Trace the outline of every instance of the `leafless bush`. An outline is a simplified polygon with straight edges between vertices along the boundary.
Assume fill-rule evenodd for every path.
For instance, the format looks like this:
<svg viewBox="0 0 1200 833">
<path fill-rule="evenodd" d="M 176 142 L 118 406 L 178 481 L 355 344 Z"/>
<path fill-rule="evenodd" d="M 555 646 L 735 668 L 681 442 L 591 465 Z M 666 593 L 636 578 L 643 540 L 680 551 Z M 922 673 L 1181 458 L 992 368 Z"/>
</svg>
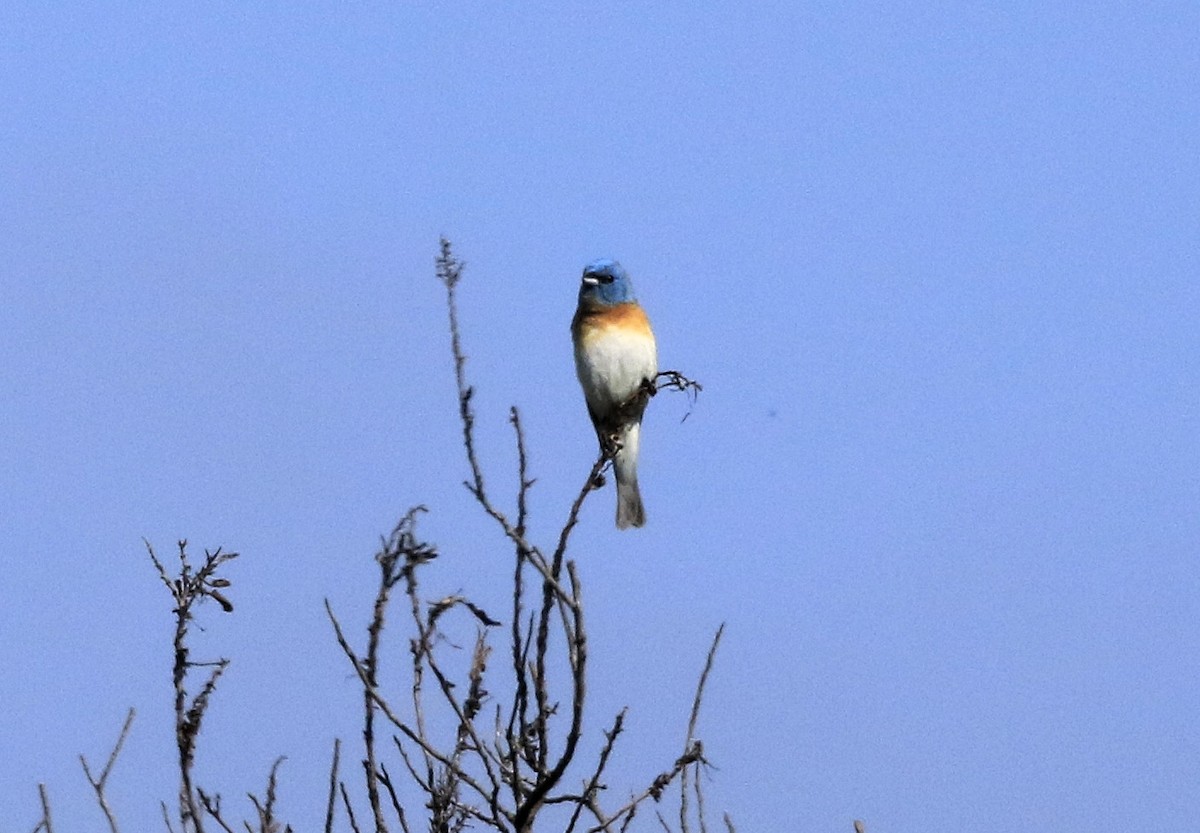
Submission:
<svg viewBox="0 0 1200 833">
<path fill-rule="evenodd" d="M 438 557 L 438 550 L 416 534 L 420 505 L 402 517 L 375 555 L 379 574 L 364 646 L 356 648 L 327 599 L 326 608 L 336 639 L 360 682 L 363 719 L 362 790 L 341 771 L 341 741 L 334 741 L 324 827 L 330 833 L 342 820 L 353 832 L 425 829 L 438 833 L 456 833 L 467 828 L 526 833 L 538 827 L 593 833 L 628 830 L 643 807 L 654 804 L 657 825 L 672 830 L 660 807 L 673 785 L 677 790 L 679 832 L 707 831 L 701 773 L 707 762 L 696 729 L 705 689 L 724 627 L 717 629 L 694 692 L 684 745 L 641 785 L 610 800 L 605 775 L 625 727 L 625 709 L 616 714 L 601 738 L 584 738 L 590 648 L 580 572 L 568 553 L 584 502 L 600 486 L 615 449 L 604 448 L 587 472 L 551 545 L 544 548 L 526 537 L 532 485 L 519 410 L 509 412 L 518 459 L 514 516 L 503 511 L 487 487 L 476 449 L 473 389 L 467 382 L 456 295 L 464 269 L 443 239 L 436 272 L 445 289 L 463 443 L 470 475 L 464 484 L 511 550 L 511 605 L 501 622 L 464 594 L 426 599 L 420 580 Z M 193 566 L 181 540 L 176 571 L 168 571 L 147 541 L 150 558 L 173 600 L 174 626 L 172 667 L 179 790 L 176 811 L 162 805 L 164 825 L 172 833 L 203 833 L 207 822 L 233 833 L 220 797 L 193 783 L 197 741 L 208 708 L 229 659 L 193 660 L 188 638 L 196 607 L 209 598 L 231 613 L 224 568 L 238 555 L 218 549 Z M 410 688 L 404 706 L 381 683 L 382 644 L 395 596 L 402 596 L 407 621 Z M 285 833 L 291 829 L 276 818 L 276 790 L 281 757 L 270 767 L 264 796 L 248 795 L 255 817 L 236 826 L 252 833 Z M 82 764 L 112 833 L 118 833 L 118 823 L 104 790 L 134 717 L 131 710 L 103 770 L 95 777 L 84 758 Z M 647 398 L 666 388 L 695 396 L 700 386 L 676 371 L 666 371 L 636 396 Z M 454 644 L 447 622 L 474 632 L 468 653 L 445 654 Z M 42 786 L 43 817 L 37 829 L 53 833 L 49 800 Z M 369 816 L 356 806 L 364 794 Z M 455 656 L 470 659 L 455 670 Z M 591 743 L 594 755 L 580 752 Z"/>
<path fill-rule="evenodd" d="M 557 807 L 565 830 L 624 831 L 647 800 L 660 801 L 672 782 L 681 784 L 679 826 L 685 832 L 694 819 L 703 827 L 702 783 L 697 772 L 706 763 L 701 743 L 694 736 L 705 683 L 722 631 L 718 630 L 696 692 L 684 750 L 673 762 L 614 808 L 603 809 L 604 774 L 624 725 L 624 711 L 616 715 L 592 764 L 578 762 L 587 698 L 588 639 L 579 569 L 567 555 L 584 501 L 600 486 L 614 449 L 603 449 L 584 478 L 552 547 L 544 549 L 526 537 L 531 487 L 525 438 L 518 409 L 510 410 L 518 467 L 515 516 L 510 517 L 491 496 L 477 455 L 472 387 L 467 382 L 456 295 L 464 270 L 443 239 L 436 271 L 446 290 L 452 351 L 464 448 L 471 476 L 464 484 L 513 550 L 512 601 L 507 628 L 469 599 L 458 595 L 427 602 L 420 593 L 419 572 L 438 556 L 434 547 L 418 539 L 415 528 L 421 506 L 409 511 L 376 555 L 381 575 L 364 653 L 353 648 L 332 608 L 327 608 L 338 641 L 362 684 L 364 695 L 364 766 L 368 799 L 376 831 L 386 831 L 392 818 L 407 832 L 409 813 L 402 808 L 392 776 L 378 763 L 377 720 L 381 715 L 395 734 L 392 739 L 410 780 L 424 798 L 431 831 L 452 833 L 470 825 L 501 831 L 530 832 L 546 807 Z M 380 687 L 378 672 L 379 646 L 392 589 L 401 585 L 415 636 L 410 640 L 412 700 L 403 713 Z M 472 619 L 477 633 L 465 679 L 452 680 L 438 649 L 450 641 L 439 623 L 452 612 Z M 505 633 L 507 698 L 496 702 L 487 692 L 493 633 Z M 700 386 L 677 372 L 665 372 L 658 387 L 695 392 Z M 427 715 L 435 705 L 450 713 L 448 736 L 438 736 Z M 566 776 L 572 765 L 587 776 L 570 786 Z M 566 692 L 552 691 L 554 680 L 565 680 Z M 557 661 L 566 673 L 555 676 L 552 667 Z M 688 790 L 696 797 L 695 808 L 689 807 Z M 379 786 L 387 787 L 387 805 Z"/>
</svg>

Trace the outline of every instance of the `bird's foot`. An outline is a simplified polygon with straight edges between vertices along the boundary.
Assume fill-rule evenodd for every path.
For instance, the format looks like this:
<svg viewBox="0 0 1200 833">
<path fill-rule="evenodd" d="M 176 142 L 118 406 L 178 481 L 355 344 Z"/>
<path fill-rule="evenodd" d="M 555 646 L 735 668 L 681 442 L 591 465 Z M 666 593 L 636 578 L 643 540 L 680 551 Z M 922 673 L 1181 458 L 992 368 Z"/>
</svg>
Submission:
<svg viewBox="0 0 1200 833">
<path fill-rule="evenodd" d="M 618 452 L 625 446 L 621 439 L 619 430 L 614 429 L 603 433 L 600 437 L 601 453 L 607 457 L 615 457 Z"/>
</svg>

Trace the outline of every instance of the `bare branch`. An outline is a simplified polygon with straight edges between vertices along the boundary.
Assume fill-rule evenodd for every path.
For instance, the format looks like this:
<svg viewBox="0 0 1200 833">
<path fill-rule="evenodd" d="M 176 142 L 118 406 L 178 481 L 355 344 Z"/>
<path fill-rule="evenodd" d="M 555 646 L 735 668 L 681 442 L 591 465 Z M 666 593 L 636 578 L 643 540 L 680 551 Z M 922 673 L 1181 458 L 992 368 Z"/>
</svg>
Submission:
<svg viewBox="0 0 1200 833">
<path fill-rule="evenodd" d="M 713 666 L 716 653 L 725 628 L 725 623 L 721 623 L 718 629 L 708 652 L 703 670 L 698 683 L 693 703 L 687 731 L 687 738 L 689 745 L 695 735 L 695 729 L 698 718 L 707 681 Z"/>
<path fill-rule="evenodd" d="M 437 276 L 446 288 L 452 352 L 459 403 L 460 420 L 462 424 L 464 445 L 473 479 L 465 484 L 483 508 L 501 527 L 505 535 L 543 576 L 554 592 L 563 600 L 569 602 L 569 593 L 557 583 L 557 572 L 552 571 L 540 551 L 525 539 L 523 525 L 524 517 L 519 513 L 519 526 L 513 526 L 505 515 L 492 502 L 486 490 L 482 469 L 478 460 L 473 429 L 475 419 L 471 404 L 474 391 L 467 383 L 465 372 L 466 357 L 462 349 L 457 307 L 456 290 L 461 277 L 463 265 L 454 258 L 449 240 L 443 238 L 440 243 L 440 253 L 437 259 Z M 519 448 L 523 447 L 523 439 L 518 435 Z M 522 484 L 527 481 L 522 474 Z"/>
<path fill-rule="evenodd" d="M 174 654 L 172 676 L 175 699 L 175 717 L 180 777 L 179 812 L 182 833 L 188 833 L 190 826 L 194 833 L 203 833 L 203 819 L 197 806 L 192 777 L 196 742 L 210 698 L 221 675 L 228 664 L 227 658 L 212 662 L 196 662 L 191 660 L 188 642 L 189 627 L 194 615 L 193 608 L 210 597 L 226 612 L 231 612 L 233 608 L 223 591 L 230 586 L 230 581 L 219 574 L 220 569 L 239 555 L 234 552 L 206 551 L 203 563 L 197 568 L 192 565 L 187 554 L 187 541 L 181 539 L 178 543 L 179 575 L 174 577 L 169 575 L 148 541 L 144 541 L 151 560 L 174 602 L 175 630 L 173 642 Z M 189 671 L 203 665 L 214 669 L 197 695 L 189 701 L 186 683 Z"/>
<path fill-rule="evenodd" d="M 248 794 L 248 797 L 254 806 L 259 818 L 259 833 L 277 833 L 279 825 L 274 816 L 274 806 L 276 801 L 277 775 L 280 766 L 286 759 L 283 755 L 274 761 L 269 773 L 267 786 L 266 799 L 262 802 L 253 794 Z"/>
<path fill-rule="evenodd" d="M 226 822 L 221 813 L 221 801 L 219 795 L 211 796 L 201 789 L 196 789 L 200 800 L 201 806 L 220 826 L 227 833 L 233 833 L 233 828 Z"/>
<path fill-rule="evenodd" d="M 618 714 L 611 729 L 605 733 L 605 743 L 602 748 L 596 768 L 592 776 L 586 784 L 582 795 L 577 803 L 565 833 L 571 833 L 574 829 L 584 807 L 590 807 L 599 820 L 604 821 L 597 811 L 598 807 L 595 803 L 596 794 L 602 787 L 600 780 L 615 744 L 617 738 L 622 732 L 627 708 L 623 708 Z"/>
<path fill-rule="evenodd" d="M 703 774 L 699 764 L 695 764 L 696 770 L 693 781 L 694 788 L 697 805 L 697 817 L 700 827 L 700 833 L 707 833 L 704 795 L 702 787 L 701 775 Z"/>
<path fill-rule="evenodd" d="M 105 792 L 108 778 L 130 730 L 136 711 L 131 707 L 128 712 L 122 728 L 103 769 L 98 778 L 93 776 L 85 756 L 81 754 L 80 759 L 86 777 L 96 794 L 99 805 L 107 820 L 111 833 L 120 833 L 115 816 L 108 802 Z"/>
<path fill-rule="evenodd" d="M 584 627 L 581 587 L 573 561 L 567 563 L 567 570 L 570 581 L 573 604 L 570 609 L 573 619 L 572 626 L 569 630 L 572 673 L 572 717 L 570 727 L 566 735 L 564 751 L 556 764 L 547 771 L 544 764 L 544 755 L 539 760 L 539 779 L 513 817 L 518 831 L 524 831 L 531 822 L 544 799 L 559 782 L 574 756 L 582 731 L 582 723 L 586 693 L 586 635 Z M 535 675 L 535 691 L 539 692 L 539 720 L 544 720 L 546 713 L 542 708 L 545 696 L 544 663 L 539 663 Z M 544 612 L 548 610 L 546 606 L 548 598 L 543 596 Z M 541 639 L 539 634 L 539 651 L 543 651 Z"/>
<path fill-rule="evenodd" d="M 332 833 L 337 792 L 338 774 L 340 759 L 340 749 L 341 743 L 340 738 L 335 738 L 330 773 L 324 833 Z"/>
<path fill-rule="evenodd" d="M 51 808 L 47 790 L 45 784 L 39 782 L 38 786 L 40 802 L 42 810 L 42 818 L 38 825 L 35 829 L 35 833 L 39 829 L 43 830 L 47 833 L 54 833 L 51 812 Z"/>
<path fill-rule="evenodd" d="M 516 528 L 520 534 L 524 535 L 528 512 L 527 503 L 528 493 L 535 481 L 528 478 L 528 456 L 518 409 L 514 405 L 510 410 L 510 421 L 514 428 L 517 446 L 518 458 L 518 516 Z"/>
<path fill-rule="evenodd" d="M 455 772 L 456 776 L 469 785 L 484 799 L 490 801 L 491 792 L 483 787 L 479 782 L 464 771 L 448 756 L 437 749 L 424 737 L 414 730 L 393 711 L 389 703 L 369 681 L 361 662 L 347 641 L 327 599 L 326 610 L 335 630 L 336 639 L 357 673 L 366 693 L 384 716 L 401 732 L 420 747 L 427 756 Z"/>
<path fill-rule="evenodd" d="M 726 625 L 722 623 L 717 630 L 707 655 L 704 667 L 699 679 L 691 710 L 685 743 L 685 752 L 693 747 L 696 727 L 702 702 L 704 690 L 715 659 L 715 655 Z M 681 833 L 689 833 L 688 810 L 688 772 L 686 767 L 680 774 L 681 782 L 680 815 Z M 695 785 L 698 809 L 698 817 L 702 833 L 707 833 L 703 810 L 703 798 L 697 770 Z"/>
<path fill-rule="evenodd" d="M 393 741 L 411 777 L 418 786 L 424 791 L 428 793 L 433 789 L 429 781 L 425 780 L 422 776 L 416 769 L 408 755 L 404 747 L 402 742 L 398 736 L 393 735 Z"/>
<path fill-rule="evenodd" d="M 688 418 L 699 394 L 703 389 L 700 383 L 685 376 L 677 371 L 660 371 L 651 384 L 650 395 L 654 395 L 658 392 L 664 390 L 673 390 L 685 393 L 688 398 L 688 409 L 681 420 L 682 423 Z"/>
<path fill-rule="evenodd" d="M 589 829 L 589 833 L 598 833 L 598 831 L 610 831 L 613 824 L 624 819 L 628 822 L 641 803 L 650 798 L 657 802 L 662 796 L 667 787 L 674 781 L 687 766 L 704 760 L 702 747 L 699 742 L 694 742 L 692 747 L 675 762 L 671 768 L 659 774 L 646 789 L 633 797 L 607 820 Z"/>
<path fill-rule="evenodd" d="M 340 791 L 352 830 L 356 833 L 361 833 L 357 823 L 351 803 L 344 782 L 340 782 Z"/>
<path fill-rule="evenodd" d="M 393 808 L 397 814 L 401 827 L 406 833 L 410 833 L 405 812 L 399 801 L 394 785 L 393 781 L 385 765 L 381 765 L 380 782 L 384 785 L 388 792 Z"/>
</svg>

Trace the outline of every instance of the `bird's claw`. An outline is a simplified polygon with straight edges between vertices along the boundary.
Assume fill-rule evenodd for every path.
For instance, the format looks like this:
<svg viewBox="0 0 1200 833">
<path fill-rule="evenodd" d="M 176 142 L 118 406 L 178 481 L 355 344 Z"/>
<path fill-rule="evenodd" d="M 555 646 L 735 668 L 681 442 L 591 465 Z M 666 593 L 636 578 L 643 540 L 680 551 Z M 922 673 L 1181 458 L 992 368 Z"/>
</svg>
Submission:
<svg viewBox="0 0 1200 833">
<path fill-rule="evenodd" d="M 625 446 L 620 438 L 620 434 L 618 430 L 613 430 L 602 435 L 601 440 L 601 450 L 604 455 L 609 457 L 613 457 Z"/>
</svg>

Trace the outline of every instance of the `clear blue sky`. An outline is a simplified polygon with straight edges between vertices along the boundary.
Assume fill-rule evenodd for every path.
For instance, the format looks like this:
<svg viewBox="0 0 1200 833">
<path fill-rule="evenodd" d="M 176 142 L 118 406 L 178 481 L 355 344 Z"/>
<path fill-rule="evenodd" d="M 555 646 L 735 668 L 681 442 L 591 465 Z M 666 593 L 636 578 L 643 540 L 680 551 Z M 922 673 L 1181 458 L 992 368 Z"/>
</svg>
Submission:
<svg viewBox="0 0 1200 833">
<path fill-rule="evenodd" d="M 233 618 L 205 610 L 196 651 L 233 658 L 201 742 L 198 777 L 236 808 L 283 753 L 282 811 L 298 829 L 319 827 L 329 744 L 340 733 L 354 762 L 358 699 L 321 609 L 326 595 L 358 634 L 366 621 L 377 539 L 411 503 L 431 507 L 420 529 L 444 551 L 428 593 L 467 592 L 500 609 L 508 553 L 465 496 L 441 289 L 431 270 L 440 233 L 469 265 L 460 301 L 487 467 L 497 490 L 514 483 L 507 406 L 524 409 L 536 485 L 534 534 L 550 535 L 591 461 L 594 442 L 574 376 L 567 331 L 582 263 L 602 255 L 622 260 L 656 326 L 662 364 L 702 380 L 706 391 L 685 423 L 683 398 L 656 399 L 642 435 L 647 528 L 618 534 L 609 490 L 588 504 L 575 551 L 587 588 L 594 653 L 592 739 L 622 704 L 633 710 L 611 788 L 635 788 L 681 749 L 691 687 L 713 629 L 729 622 L 700 730 L 713 763 L 709 806 L 730 811 L 742 831 L 847 831 L 856 816 L 877 832 L 1186 830 L 1200 813 L 1200 6 L 1194 3 L 837 3 L 481 4 L 50 4 L 15 1 L 0 8 L 0 518 L 0 831 L 33 828 L 39 780 L 49 784 L 60 829 L 101 828 L 76 756 L 104 757 L 130 704 L 140 713 L 110 792 L 126 829 L 157 829 L 159 800 L 172 800 L 168 599 L 142 552 L 143 535 L 169 556 L 176 538 L 238 550 Z M 400 632 L 389 662 L 404 663 Z"/>
</svg>

